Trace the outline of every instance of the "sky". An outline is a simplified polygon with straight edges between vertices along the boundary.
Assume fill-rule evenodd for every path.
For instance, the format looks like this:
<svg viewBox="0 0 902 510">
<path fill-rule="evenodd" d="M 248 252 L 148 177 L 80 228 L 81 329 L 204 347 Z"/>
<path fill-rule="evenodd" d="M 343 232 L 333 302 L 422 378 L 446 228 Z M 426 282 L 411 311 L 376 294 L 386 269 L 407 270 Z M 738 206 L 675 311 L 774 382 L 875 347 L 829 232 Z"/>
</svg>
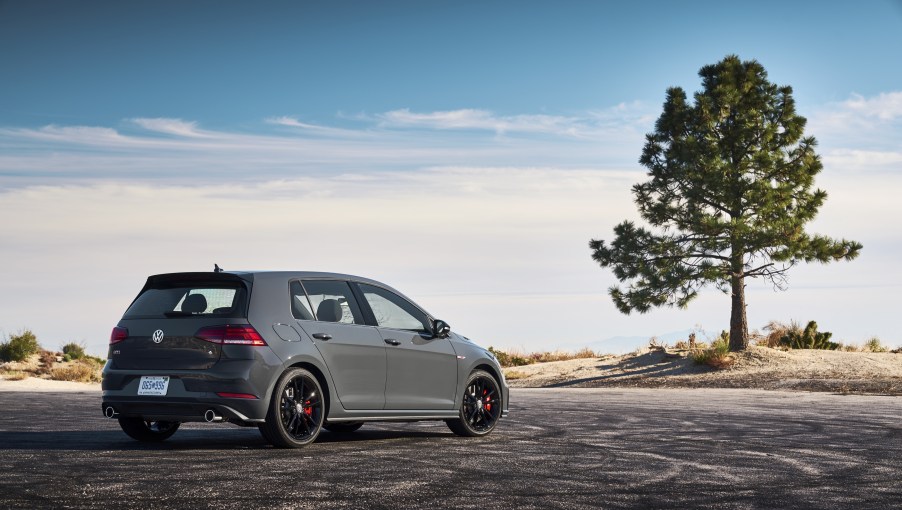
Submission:
<svg viewBox="0 0 902 510">
<path fill-rule="evenodd" d="M 10 335 L 29 327 L 47 349 L 81 341 L 95 354 L 105 354 L 110 330 L 151 273 L 212 270 L 214 262 L 229 270 L 323 270 L 368 276 L 398 288 L 457 331 L 487 346 L 532 351 L 591 347 L 612 352 L 698 328 L 711 335 L 728 328 L 730 298 L 711 288 L 684 309 L 659 308 L 646 314 L 621 315 L 606 294 L 615 277 L 590 259 L 589 239 L 611 239 L 613 226 L 626 219 L 639 220 L 629 188 L 647 177 L 637 160 L 670 86 L 699 91 L 698 69 L 731 54 L 760 61 L 776 84 L 789 85 L 826 167 L 815 182 L 830 195 L 809 231 L 863 242 L 862 254 L 855 262 L 796 267 L 783 293 L 753 281 L 748 288 L 748 322 L 756 330 L 770 321 L 815 320 L 837 340 L 858 344 L 875 335 L 888 345 L 902 345 L 897 325 L 902 205 L 902 2 L 767 1 L 734 5 L 728 2 L 482 1 L 316 1 L 259 3 L 224 1 L 37 1 L 0 1 L 0 332 Z"/>
</svg>

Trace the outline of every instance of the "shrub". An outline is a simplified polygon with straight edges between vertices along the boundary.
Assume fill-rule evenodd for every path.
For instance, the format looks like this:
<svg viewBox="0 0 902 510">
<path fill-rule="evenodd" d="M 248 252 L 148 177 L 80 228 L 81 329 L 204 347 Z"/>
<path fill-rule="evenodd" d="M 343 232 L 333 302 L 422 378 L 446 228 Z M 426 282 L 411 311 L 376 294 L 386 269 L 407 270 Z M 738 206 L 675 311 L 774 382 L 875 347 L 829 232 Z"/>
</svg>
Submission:
<svg viewBox="0 0 902 510">
<path fill-rule="evenodd" d="M 19 334 L 9 337 L 8 341 L 0 343 L 0 358 L 4 361 L 25 361 L 31 356 L 37 353 L 40 349 L 36 336 L 30 330 L 26 329 Z"/>
<path fill-rule="evenodd" d="M 780 339 L 780 344 L 795 349 L 814 349 L 835 350 L 839 348 L 839 344 L 828 340 L 833 336 L 831 332 L 817 332 L 817 325 L 815 321 L 810 321 L 806 326 L 804 330 L 800 332 L 796 329 L 787 331 Z"/>
<path fill-rule="evenodd" d="M 875 353 L 882 352 L 886 352 L 889 350 L 884 346 L 883 346 L 879 338 L 875 336 L 867 340 L 864 346 L 864 350 Z"/>
<path fill-rule="evenodd" d="M 63 381 L 88 382 L 101 382 L 100 367 L 95 363 L 88 361 L 79 360 L 68 366 L 55 368 L 51 372 L 51 379 Z"/>
<path fill-rule="evenodd" d="M 778 321 L 771 321 L 762 328 L 768 333 L 766 335 L 762 335 L 756 340 L 756 345 L 773 348 L 780 346 L 782 337 L 790 331 L 795 331 L 800 333 L 801 329 L 797 323 L 793 321 L 788 325 Z"/>
<path fill-rule="evenodd" d="M 729 332 L 723 331 L 719 337 L 715 339 L 710 348 L 704 348 L 693 351 L 690 356 L 696 364 L 706 364 L 715 368 L 720 369 L 725 368 L 733 364 L 734 361 L 729 352 Z"/>
<path fill-rule="evenodd" d="M 80 359 L 86 356 L 85 347 L 81 344 L 75 342 L 71 342 L 62 346 L 62 351 L 64 356 L 68 356 L 70 360 Z"/>
<path fill-rule="evenodd" d="M 43 350 L 41 350 L 39 356 L 39 365 L 36 371 L 36 375 L 42 375 L 50 373 L 56 360 L 56 355 L 54 352 Z"/>
<path fill-rule="evenodd" d="M 490 346 L 488 350 L 494 355 L 502 367 L 510 367 L 527 365 L 532 363 L 532 361 L 526 358 L 513 354 L 509 354 L 505 351 L 497 350 Z"/>
</svg>

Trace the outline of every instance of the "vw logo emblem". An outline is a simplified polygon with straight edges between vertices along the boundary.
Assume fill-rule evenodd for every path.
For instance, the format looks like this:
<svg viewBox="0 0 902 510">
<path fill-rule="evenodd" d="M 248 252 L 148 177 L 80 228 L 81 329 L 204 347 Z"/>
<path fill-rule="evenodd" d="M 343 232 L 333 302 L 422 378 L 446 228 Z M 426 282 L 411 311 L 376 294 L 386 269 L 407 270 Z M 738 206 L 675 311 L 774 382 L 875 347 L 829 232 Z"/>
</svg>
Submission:
<svg viewBox="0 0 902 510">
<path fill-rule="evenodd" d="M 157 330 L 153 332 L 152 337 L 153 342 L 158 344 L 161 343 L 164 337 L 164 333 L 161 329 L 157 329 Z"/>
</svg>

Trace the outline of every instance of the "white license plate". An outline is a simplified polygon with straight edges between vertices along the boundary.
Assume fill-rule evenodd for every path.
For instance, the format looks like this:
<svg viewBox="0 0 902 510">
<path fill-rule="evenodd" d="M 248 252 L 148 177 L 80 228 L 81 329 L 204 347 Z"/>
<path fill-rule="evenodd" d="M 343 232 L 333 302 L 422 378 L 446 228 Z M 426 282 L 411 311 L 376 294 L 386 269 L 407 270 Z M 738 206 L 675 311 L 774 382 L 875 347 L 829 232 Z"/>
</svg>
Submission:
<svg viewBox="0 0 902 510">
<path fill-rule="evenodd" d="M 167 393 L 169 381 L 169 376 L 142 376 L 140 380 L 137 395 L 146 395 L 163 396 Z"/>
</svg>

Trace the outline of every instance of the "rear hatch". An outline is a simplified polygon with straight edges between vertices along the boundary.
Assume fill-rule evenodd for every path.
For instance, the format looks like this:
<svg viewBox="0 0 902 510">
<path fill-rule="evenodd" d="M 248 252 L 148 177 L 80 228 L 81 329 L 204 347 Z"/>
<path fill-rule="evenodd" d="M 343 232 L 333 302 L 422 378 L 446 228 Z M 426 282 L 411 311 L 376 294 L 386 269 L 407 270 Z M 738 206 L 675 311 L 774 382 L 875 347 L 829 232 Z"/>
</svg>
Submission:
<svg viewBox="0 0 902 510">
<path fill-rule="evenodd" d="M 226 273 L 175 273 L 149 277 L 141 292 L 126 312 L 112 335 L 119 339 L 110 345 L 109 357 L 114 368 L 148 370 L 205 370 L 216 364 L 222 353 L 222 344 L 208 339 L 222 333 L 222 326 L 247 323 L 247 307 L 251 284 L 237 275 Z"/>
</svg>

